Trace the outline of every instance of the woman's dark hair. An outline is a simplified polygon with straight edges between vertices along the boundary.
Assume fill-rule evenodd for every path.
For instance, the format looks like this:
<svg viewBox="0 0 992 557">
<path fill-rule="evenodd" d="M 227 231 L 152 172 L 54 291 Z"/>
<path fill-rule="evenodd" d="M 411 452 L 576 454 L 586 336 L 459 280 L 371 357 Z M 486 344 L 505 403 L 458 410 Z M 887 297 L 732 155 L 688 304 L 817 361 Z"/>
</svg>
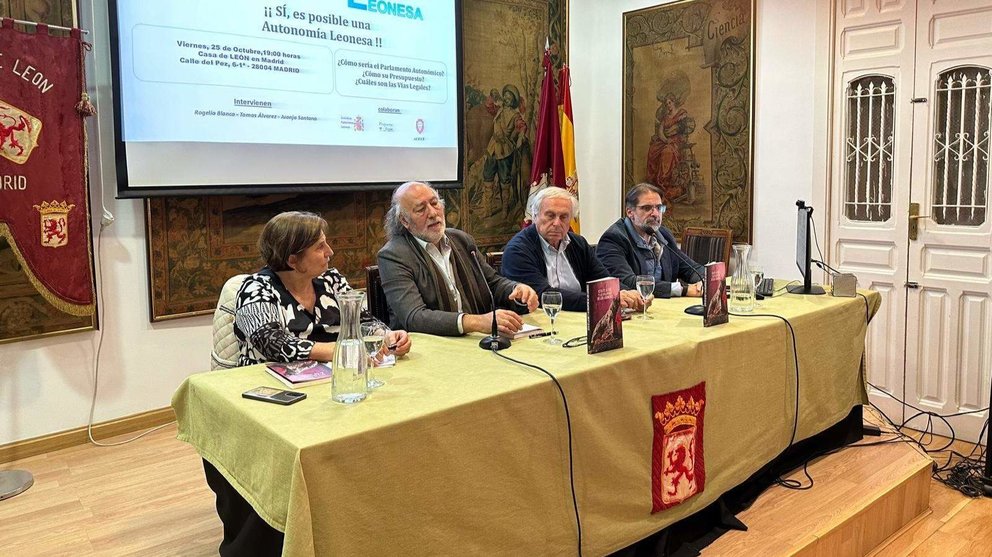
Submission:
<svg viewBox="0 0 992 557">
<path fill-rule="evenodd" d="M 322 233 L 326 235 L 328 225 L 324 218 L 314 213 L 298 211 L 282 212 L 273 217 L 265 224 L 258 241 L 258 247 L 262 258 L 268 267 L 274 271 L 285 271 L 291 269 L 288 260 L 291 255 L 298 254 L 318 241 Z"/>
</svg>

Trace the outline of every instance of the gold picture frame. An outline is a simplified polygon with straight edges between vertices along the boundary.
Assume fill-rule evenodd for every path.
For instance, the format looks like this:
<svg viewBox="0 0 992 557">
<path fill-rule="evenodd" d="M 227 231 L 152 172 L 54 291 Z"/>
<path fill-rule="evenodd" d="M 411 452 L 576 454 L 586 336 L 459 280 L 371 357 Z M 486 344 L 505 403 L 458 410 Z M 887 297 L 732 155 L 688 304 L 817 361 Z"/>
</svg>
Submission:
<svg viewBox="0 0 992 557">
<path fill-rule="evenodd" d="M 684 0 L 624 13 L 623 49 L 623 152 L 622 187 L 624 193 L 638 183 L 647 182 L 658 186 L 669 209 L 664 222 L 677 238 L 685 227 L 730 228 L 735 242 L 750 242 L 752 234 L 753 194 L 754 0 Z"/>
</svg>

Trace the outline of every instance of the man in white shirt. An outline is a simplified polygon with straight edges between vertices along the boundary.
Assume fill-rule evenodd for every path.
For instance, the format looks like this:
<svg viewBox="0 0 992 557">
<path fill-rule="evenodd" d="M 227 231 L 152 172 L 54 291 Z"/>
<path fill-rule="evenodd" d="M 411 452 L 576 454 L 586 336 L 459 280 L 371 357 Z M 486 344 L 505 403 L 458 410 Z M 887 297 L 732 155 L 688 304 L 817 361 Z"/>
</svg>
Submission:
<svg viewBox="0 0 992 557">
<path fill-rule="evenodd" d="M 586 282 L 611 276 L 584 237 L 569 231 L 570 222 L 577 211 L 578 199 L 564 188 L 549 187 L 535 194 L 531 201 L 530 213 L 534 216 L 534 223 L 518 232 L 510 241 L 504 250 L 501 271 L 508 278 L 531 286 L 539 295 L 550 288 L 562 292 L 562 309 L 568 311 L 583 311 L 587 310 Z M 637 290 L 621 290 L 621 304 L 632 309 L 642 309 L 642 301 Z"/>
</svg>

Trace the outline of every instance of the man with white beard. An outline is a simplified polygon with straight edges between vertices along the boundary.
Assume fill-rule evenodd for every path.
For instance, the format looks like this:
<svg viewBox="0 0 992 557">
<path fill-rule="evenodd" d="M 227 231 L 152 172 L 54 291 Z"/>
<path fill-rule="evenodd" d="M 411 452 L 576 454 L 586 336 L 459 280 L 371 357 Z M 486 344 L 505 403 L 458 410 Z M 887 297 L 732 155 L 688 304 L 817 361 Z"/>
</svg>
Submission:
<svg viewBox="0 0 992 557">
<path fill-rule="evenodd" d="M 497 306 L 515 308 L 495 310 L 497 326 L 501 335 L 510 336 L 520 330 L 523 324 L 518 312 L 525 313 L 537 309 L 538 299 L 533 289 L 500 276 L 482 258 L 473 238 L 463 231 L 446 227 L 443 202 L 435 189 L 425 182 L 408 182 L 396 188 L 385 221 L 387 242 L 378 253 L 378 262 L 382 285 L 390 310 L 390 324 L 392 328 L 438 335 L 455 336 L 472 332 L 490 333 L 493 319 L 492 304 L 488 290 L 492 291 Z"/>
</svg>

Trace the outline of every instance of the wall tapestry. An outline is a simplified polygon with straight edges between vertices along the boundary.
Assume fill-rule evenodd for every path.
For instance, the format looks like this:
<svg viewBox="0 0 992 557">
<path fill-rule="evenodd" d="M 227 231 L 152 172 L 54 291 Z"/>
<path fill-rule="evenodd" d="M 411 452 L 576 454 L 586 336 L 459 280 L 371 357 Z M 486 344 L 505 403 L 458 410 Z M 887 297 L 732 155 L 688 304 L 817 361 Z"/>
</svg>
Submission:
<svg viewBox="0 0 992 557">
<path fill-rule="evenodd" d="M 623 156 L 622 185 L 624 192 L 644 181 L 662 189 L 668 208 L 664 221 L 678 239 L 687 225 L 731 229 L 735 242 L 750 242 L 752 208 L 753 0 L 688 0 L 624 13 L 623 130 Z"/>
</svg>

